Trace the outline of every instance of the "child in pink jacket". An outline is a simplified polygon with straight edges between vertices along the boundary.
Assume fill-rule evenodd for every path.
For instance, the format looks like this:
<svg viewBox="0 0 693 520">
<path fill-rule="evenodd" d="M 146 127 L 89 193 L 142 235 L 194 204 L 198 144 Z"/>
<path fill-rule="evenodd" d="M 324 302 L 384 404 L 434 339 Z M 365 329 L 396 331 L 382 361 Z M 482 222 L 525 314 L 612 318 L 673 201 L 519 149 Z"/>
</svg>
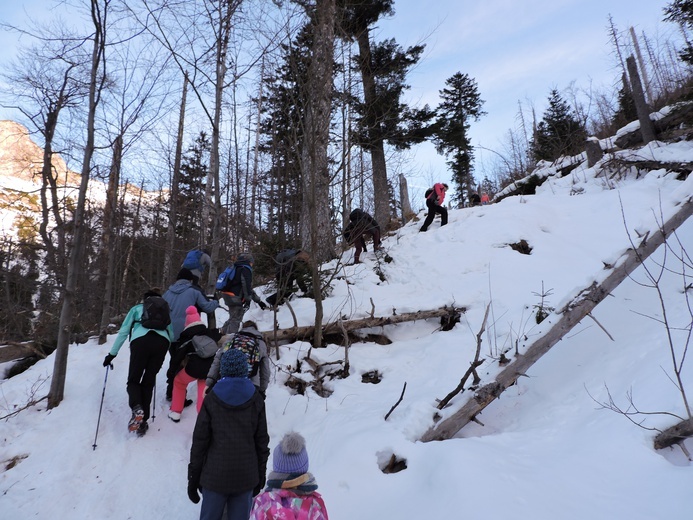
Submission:
<svg viewBox="0 0 693 520">
<path fill-rule="evenodd" d="M 273 471 L 268 475 L 266 490 L 256 496 L 249 520 L 265 520 L 269 519 L 278 520 L 329 520 L 327 510 L 320 494 L 316 491 L 318 486 L 314 477 L 309 471 L 309 461 L 304 438 L 296 432 L 286 434 L 273 451 Z"/>
</svg>

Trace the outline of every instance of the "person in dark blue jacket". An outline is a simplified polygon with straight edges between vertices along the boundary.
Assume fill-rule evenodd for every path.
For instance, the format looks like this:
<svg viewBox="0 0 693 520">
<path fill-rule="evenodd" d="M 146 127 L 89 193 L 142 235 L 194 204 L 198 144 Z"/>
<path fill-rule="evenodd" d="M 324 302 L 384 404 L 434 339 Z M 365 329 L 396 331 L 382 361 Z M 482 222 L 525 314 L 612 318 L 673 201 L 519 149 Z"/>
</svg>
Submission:
<svg viewBox="0 0 693 520">
<path fill-rule="evenodd" d="M 266 482 L 266 467 L 270 451 L 264 401 L 260 393 L 248 378 L 248 356 L 237 349 L 230 349 L 222 355 L 220 366 L 220 379 L 204 400 L 194 428 L 188 470 L 188 496 L 193 503 L 198 503 L 200 499 L 198 491 L 202 491 L 201 519 L 222 519 L 225 507 L 227 512 L 226 520 L 247 520 L 250 514 L 253 497 L 261 492 Z"/>
</svg>

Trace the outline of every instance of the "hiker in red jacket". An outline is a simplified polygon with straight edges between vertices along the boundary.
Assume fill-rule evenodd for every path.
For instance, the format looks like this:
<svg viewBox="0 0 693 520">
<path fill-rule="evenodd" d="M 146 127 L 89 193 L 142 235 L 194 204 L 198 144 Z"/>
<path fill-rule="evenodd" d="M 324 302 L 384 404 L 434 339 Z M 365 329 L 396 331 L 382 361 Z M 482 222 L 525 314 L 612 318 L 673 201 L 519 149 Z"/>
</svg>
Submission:
<svg viewBox="0 0 693 520">
<path fill-rule="evenodd" d="M 441 214 L 441 226 L 446 225 L 448 220 L 447 210 L 442 206 L 445 196 L 445 194 L 448 189 L 448 185 L 444 183 L 436 183 L 433 187 L 428 189 L 425 194 L 426 200 L 426 205 L 429 210 L 423 225 L 420 229 L 421 232 L 425 232 L 433 221 L 436 213 Z"/>
</svg>

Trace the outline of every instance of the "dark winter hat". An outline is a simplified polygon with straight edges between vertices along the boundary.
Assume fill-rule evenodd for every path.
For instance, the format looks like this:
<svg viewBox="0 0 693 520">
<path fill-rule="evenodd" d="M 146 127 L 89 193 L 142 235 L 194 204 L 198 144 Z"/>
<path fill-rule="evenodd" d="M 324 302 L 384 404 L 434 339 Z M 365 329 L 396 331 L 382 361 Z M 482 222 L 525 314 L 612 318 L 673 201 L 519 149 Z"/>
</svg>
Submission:
<svg viewBox="0 0 693 520">
<path fill-rule="evenodd" d="M 247 378 L 249 372 L 248 357 L 245 353 L 233 348 L 231 348 L 222 354 L 220 362 L 220 377 L 243 377 Z"/>
<path fill-rule="evenodd" d="M 254 258 L 252 254 L 248 252 L 243 252 L 238 255 L 237 261 L 241 262 L 254 263 Z"/>
<path fill-rule="evenodd" d="M 161 296 L 161 292 L 160 289 L 156 288 L 151 288 L 144 293 L 143 298 L 144 299 L 155 296 L 157 297 Z"/>
<path fill-rule="evenodd" d="M 186 268 L 181 268 L 177 275 L 177 280 L 183 280 L 194 281 L 194 276 L 190 270 Z"/>
<path fill-rule="evenodd" d="M 292 474 L 296 473 L 301 474 L 307 473 L 309 469 L 309 458 L 307 453 L 303 436 L 296 432 L 290 432 L 284 436 L 280 443 L 275 447 L 273 455 L 273 471 L 279 473 Z"/>
</svg>

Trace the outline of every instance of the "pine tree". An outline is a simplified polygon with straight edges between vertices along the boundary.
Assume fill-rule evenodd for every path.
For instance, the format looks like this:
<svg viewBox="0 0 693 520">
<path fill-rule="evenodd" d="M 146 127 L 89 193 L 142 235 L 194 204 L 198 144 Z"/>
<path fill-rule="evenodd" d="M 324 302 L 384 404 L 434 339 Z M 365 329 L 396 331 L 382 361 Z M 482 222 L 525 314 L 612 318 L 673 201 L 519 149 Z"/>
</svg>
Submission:
<svg viewBox="0 0 693 520">
<path fill-rule="evenodd" d="M 458 72 L 446 80 L 446 88 L 440 91 L 441 103 L 437 106 L 434 140 L 438 152 L 445 155 L 449 158 L 448 165 L 452 172 L 452 180 L 455 186 L 454 200 L 461 201 L 467 200 L 475 183 L 472 170 L 473 149 L 468 133 L 471 121 L 478 121 L 481 116 L 485 114 L 482 108 L 484 102 L 480 97 L 476 81 L 465 74 Z"/>
<path fill-rule="evenodd" d="M 265 78 L 267 94 L 263 102 L 263 117 L 261 125 L 262 137 L 261 150 L 271 158 L 271 165 L 265 175 L 269 188 L 267 192 L 268 226 L 277 236 L 280 249 L 290 243 L 300 243 L 300 222 L 302 203 L 302 183 L 300 154 L 303 147 L 306 97 L 304 92 L 307 81 L 310 49 L 312 42 L 312 34 L 310 24 L 306 24 L 291 43 L 281 46 L 282 51 L 281 62 L 274 73 Z"/>
<path fill-rule="evenodd" d="M 340 30 L 344 38 L 358 43 L 359 55 L 355 58 L 356 66 L 362 77 L 363 89 L 363 101 L 355 106 L 358 116 L 355 142 L 370 154 L 373 172 L 373 182 L 375 217 L 383 226 L 390 220 L 391 212 L 388 194 L 388 182 L 384 146 L 386 142 L 400 149 L 406 149 L 414 143 L 423 141 L 427 136 L 428 123 L 434 114 L 426 107 L 418 110 L 410 108 L 401 102 L 401 95 L 408 87 L 404 82 L 407 72 L 419 59 L 425 46 L 414 46 L 404 50 L 393 39 L 376 44 L 371 44 L 370 29 L 380 17 L 394 14 L 393 0 L 339 0 Z"/>
<path fill-rule="evenodd" d="M 618 93 L 618 108 L 613 117 L 612 124 L 617 127 L 621 127 L 633 121 L 638 119 L 635 102 L 629 89 L 622 87 Z"/>
<path fill-rule="evenodd" d="M 209 162 L 210 142 L 205 131 L 200 133 L 183 157 L 180 171 L 177 230 L 177 235 L 182 245 L 189 248 L 199 244 L 200 233 L 206 228 L 202 222 L 202 218 L 205 195 L 205 188 Z"/>
<path fill-rule="evenodd" d="M 574 155 L 582 151 L 586 137 L 586 132 L 584 126 L 561 96 L 557 89 L 552 89 L 549 98 L 549 105 L 536 129 L 531 148 L 535 160 L 542 160 L 553 161 L 562 156 L 569 155 Z"/>
<path fill-rule="evenodd" d="M 666 6 L 664 10 L 665 16 L 664 20 L 680 24 L 684 28 L 693 29 L 693 0 L 675 0 Z M 680 59 L 684 62 L 689 64 L 693 64 L 693 45 L 686 39 L 685 47 L 679 54 Z"/>
</svg>

